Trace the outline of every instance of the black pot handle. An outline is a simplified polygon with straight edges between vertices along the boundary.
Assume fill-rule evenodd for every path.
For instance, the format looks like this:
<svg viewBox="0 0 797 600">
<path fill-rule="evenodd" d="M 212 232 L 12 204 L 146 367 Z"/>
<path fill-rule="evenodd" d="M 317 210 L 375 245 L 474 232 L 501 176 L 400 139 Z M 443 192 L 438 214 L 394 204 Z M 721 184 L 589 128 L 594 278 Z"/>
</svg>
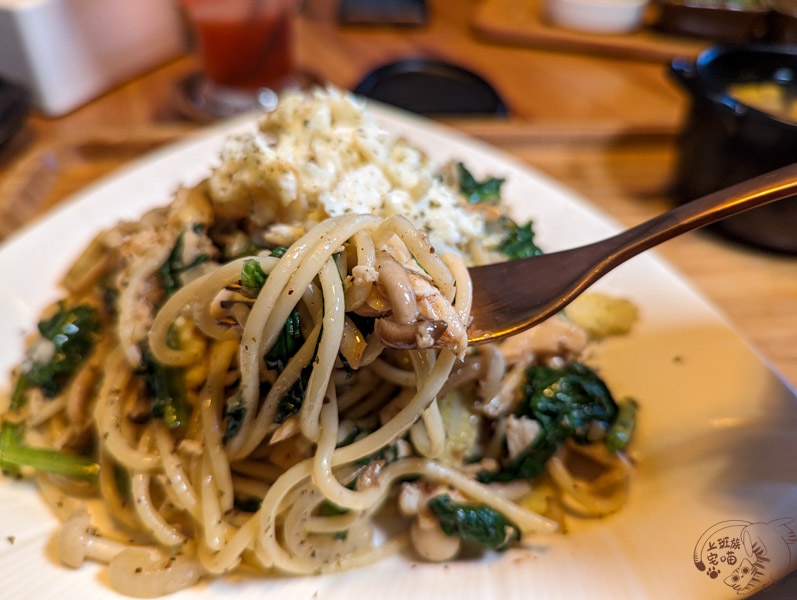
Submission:
<svg viewBox="0 0 797 600">
<path fill-rule="evenodd" d="M 696 61 L 682 57 L 677 57 L 670 63 L 670 73 L 678 83 L 693 95 L 702 94 L 697 76 L 697 68 Z"/>
<path fill-rule="evenodd" d="M 681 57 L 677 57 L 671 62 L 669 71 L 672 77 L 691 95 L 694 102 L 709 103 L 717 115 L 721 115 L 730 120 L 728 127 L 735 127 L 735 119 L 747 112 L 746 107 L 728 96 L 726 92 L 718 94 L 706 86 L 704 80 L 698 74 L 697 61 Z"/>
</svg>

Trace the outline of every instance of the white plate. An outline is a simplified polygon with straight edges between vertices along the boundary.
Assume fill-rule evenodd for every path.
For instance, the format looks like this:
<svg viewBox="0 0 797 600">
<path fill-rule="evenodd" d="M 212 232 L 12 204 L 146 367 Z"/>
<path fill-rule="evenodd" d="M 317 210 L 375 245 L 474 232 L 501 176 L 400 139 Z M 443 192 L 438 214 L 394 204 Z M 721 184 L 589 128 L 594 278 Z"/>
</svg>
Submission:
<svg viewBox="0 0 797 600">
<path fill-rule="evenodd" d="M 618 268 L 598 286 L 631 299 L 640 307 L 641 319 L 631 335 L 602 343 L 591 357 L 617 396 L 634 395 L 642 404 L 633 455 L 638 464 L 628 504 L 621 512 L 600 520 L 571 520 L 568 534 L 530 540 L 532 547 L 446 565 L 415 564 L 400 556 L 369 568 L 334 576 L 260 579 L 238 577 L 210 582 L 177 594 L 175 598 L 214 598 L 235 594 L 236 599 L 356 599 L 378 594 L 380 600 L 429 597 L 458 599 L 583 598 L 737 598 L 737 592 L 723 582 L 731 573 L 729 555 L 739 568 L 746 553 L 743 541 L 759 541 L 767 549 L 766 574 L 749 591 L 761 589 L 773 577 L 797 568 L 797 539 L 790 539 L 788 527 L 797 532 L 797 401 L 792 391 L 693 289 L 651 253 Z M 94 185 L 13 238 L 0 251 L 0 371 L 6 381 L 8 371 L 21 357 L 22 333 L 33 328 L 40 309 L 60 295 L 55 285 L 66 267 L 99 229 L 167 202 L 178 184 L 193 184 L 207 172 L 225 135 L 252 125 L 240 119 L 156 153 Z M 505 195 L 519 219 L 534 217 L 541 245 L 549 251 L 592 241 L 616 231 L 615 225 L 572 193 L 495 150 L 426 121 L 381 109 L 377 112 L 386 125 L 401 132 L 437 159 L 459 158 L 478 172 L 506 177 Z M 0 578 L 3 598 L 118 598 L 108 586 L 103 569 L 91 564 L 74 573 L 59 564 L 51 546 L 57 523 L 28 484 L 4 481 L 0 486 Z M 797 577 L 793 576 L 764 594 L 784 598 L 797 596 Z M 699 571 L 692 556 L 699 541 L 699 558 L 707 568 Z M 729 521 L 707 539 L 700 536 L 722 521 Z M 795 519 L 791 524 L 766 524 L 781 518 Z"/>
</svg>

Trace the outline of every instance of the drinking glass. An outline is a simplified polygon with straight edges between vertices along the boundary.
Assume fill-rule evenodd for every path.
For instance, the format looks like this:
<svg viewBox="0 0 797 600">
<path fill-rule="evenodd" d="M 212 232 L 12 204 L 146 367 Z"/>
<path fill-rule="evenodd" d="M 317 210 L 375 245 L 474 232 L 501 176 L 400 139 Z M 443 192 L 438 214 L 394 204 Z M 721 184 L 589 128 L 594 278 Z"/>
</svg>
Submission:
<svg viewBox="0 0 797 600">
<path fill-rule="evenodd" d="M 260 105 L 270 109 L 276 101 L 276 92 L 294 85 L 293 20 L 297 0 L 179 0 L 192 27 L 203 71 L 202 75 L 194 80 L 195 88 L 191 103 L 215 116 L 225 116 Z"/>
</svg>

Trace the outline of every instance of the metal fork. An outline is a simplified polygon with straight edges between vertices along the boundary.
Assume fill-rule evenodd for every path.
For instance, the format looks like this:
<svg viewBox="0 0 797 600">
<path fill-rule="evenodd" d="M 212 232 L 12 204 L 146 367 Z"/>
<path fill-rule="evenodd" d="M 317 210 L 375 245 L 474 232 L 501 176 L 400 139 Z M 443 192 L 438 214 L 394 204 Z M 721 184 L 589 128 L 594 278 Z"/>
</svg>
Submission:
<svg viewBox="0 0 797 600">
<path fill-rule="evenodd" d="M 476 345 L 519 333 L 541 322 L 561 310 L 602 276 L 639 253 L 681 234 L 756 207 L 797 194 L 797 162 L 682 205 L 610 238 L 574 249 L 501 263 L 470 268 L 474 292 L 471 324 L 468 330 L 468 344 Z"/>
</svg>

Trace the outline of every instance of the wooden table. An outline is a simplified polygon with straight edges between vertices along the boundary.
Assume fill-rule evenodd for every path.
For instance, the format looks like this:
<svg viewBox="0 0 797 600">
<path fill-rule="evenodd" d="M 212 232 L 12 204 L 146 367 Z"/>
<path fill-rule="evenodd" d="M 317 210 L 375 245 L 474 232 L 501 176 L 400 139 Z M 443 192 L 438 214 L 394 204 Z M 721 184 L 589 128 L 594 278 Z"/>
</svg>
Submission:
<svg viewBox="0 0 797 600">
<path fill-rule="evenodd" d="M 477 40 L 468 27 L 475 2 L 432 0 L 430 25 L 417 29 L 339 27 L 334 20 L 333 2 L 318 0 L 307 2 L 297 25 L 297 54 L 300 67 L 338 86 L 353 87 L 368 70 L 388 61 L 407 56 L 435 56 L 458 62 L 482 74 L 501 92 L 513 112 L 508 120 L 455 121 L 451 124 L 495 144 L 579 191 L 624 224 L 631 225 L 664 210 L 676 147 L 675 135 L 686 106 L 685 99 L 666 76 L 664 65 L 500 46 Z M 0 238 L 9 233 L 90 181 L 150 149 L 180 137 L 198 126 L 181 119 L 173 110 L 171 100 L 175 84 L 198 66 L 187 56 L 126 84 L 62 118 L 49 119 L 33 114 L 24 133 L 0 158 Z M 797 258 L 774 256 L 737 246 L 698 232 L 671 241 L 659 251 L 712 300 L 793 385 L 797 385 Z"/>
</svg>

